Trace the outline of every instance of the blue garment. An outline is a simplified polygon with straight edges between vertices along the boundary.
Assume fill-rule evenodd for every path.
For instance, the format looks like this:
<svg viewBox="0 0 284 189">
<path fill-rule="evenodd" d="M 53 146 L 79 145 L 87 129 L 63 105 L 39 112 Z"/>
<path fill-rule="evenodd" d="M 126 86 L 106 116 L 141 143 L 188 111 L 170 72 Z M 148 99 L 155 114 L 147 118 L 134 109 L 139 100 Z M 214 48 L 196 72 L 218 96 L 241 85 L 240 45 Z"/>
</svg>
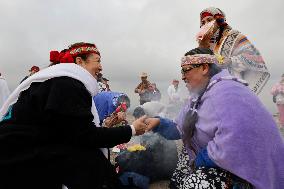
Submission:
<svg viewBox="0 0 284 189">
<path fill-rule="evenodd" d="M 160 134 L 164 137 L 169 140 L 176 140 L 181 138 L 180 134 L 176 126 L 176 123 L 169 119 L 158 117 L 156 118 L 160 118 L 160 124 L 152 130 Z M 206 147 L 202 149 L 201 149 L 197 155 L 196 159 L 195 160 L 195 166 L 198 167 L 204 166 L 205 167 L 218 167 L 210 158 L 208 155 L 208 152 Z"/>
<path fill-rule="evenodd" d="M 160 119 L 160 124 L 152 130 L 154 131 L 152 132 L 156 132 L 158 133 L 164 137 L 169 140 L 176 140 L 181 139 L 180 133 L 179 132 L 176 126 L 176 123 L 169 119 L 159 117 L 155 117 Z"/>
<path fill-rule="evenodd" d="M 138 187 L 142 189 L 148 189 L 149 187 L 150 179 L 147 177 L 134 172 L 124 172 L 119 178 L 121 182 L 124 186 L 129 186 L 133 185 Z"/>
<path fill-rule="evenodd" d="M 103 120 L 110 115 L 110 114 L 114 112 L 117 107 L 116 100 L 119 96 L 124 95 L 126 94 L 122 93 L 109 91 L 104 91 L 99 93 L 95 96 L 94 95 L 94 100 L 98 113 L 100 121 L 100 124 L 102 124 Z"/>
<path fill-rule="evenodd" d="M 206 147 L 202 149 L 201 149 L 197 155 L 195 161 L 195 166 L 197 167 L 201 167 L 214 168 L 218 167 L 210 158 L 208 155 L 208 152 Z"/>
</svg>

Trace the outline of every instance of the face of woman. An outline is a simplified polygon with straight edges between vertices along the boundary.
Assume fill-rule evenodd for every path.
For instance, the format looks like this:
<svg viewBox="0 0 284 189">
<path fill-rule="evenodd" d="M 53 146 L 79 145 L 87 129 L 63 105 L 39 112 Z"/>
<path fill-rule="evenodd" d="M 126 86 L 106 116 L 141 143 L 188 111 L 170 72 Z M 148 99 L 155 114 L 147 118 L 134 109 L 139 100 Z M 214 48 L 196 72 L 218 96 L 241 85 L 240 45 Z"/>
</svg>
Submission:
<svg viewBox="0 0 284 189">
<path fill-rule="evenodd" d="M 189 65 L 186 65 L 182 67 L 182 79 L 186 84 L 186 86 L 190 92 L 198 94 L 204 87 L 208 81 L 207 72 L 208 74 L 209 69 L 208 65 L 201 65 L 198 67 L 193 68 L 193 67 Z"/>
<path fill-rule="evenodd" d="M 212 16 L 208 16 L 204 17 L 201 21 L 201 26 L 202 26 L 214 20 L 214 17 Z"/>
<path fill-rule="evenodd" d="M 102 71 L 102 67 L 100 62 L 100 56 L 98 54 L 92 53 L 87 57 L 86 61 L 79 57 L 76 58 L 76 63 L 86 69 L 93 77 L 97 79 L 98 78 L 98 74 Z"/>
</svg>

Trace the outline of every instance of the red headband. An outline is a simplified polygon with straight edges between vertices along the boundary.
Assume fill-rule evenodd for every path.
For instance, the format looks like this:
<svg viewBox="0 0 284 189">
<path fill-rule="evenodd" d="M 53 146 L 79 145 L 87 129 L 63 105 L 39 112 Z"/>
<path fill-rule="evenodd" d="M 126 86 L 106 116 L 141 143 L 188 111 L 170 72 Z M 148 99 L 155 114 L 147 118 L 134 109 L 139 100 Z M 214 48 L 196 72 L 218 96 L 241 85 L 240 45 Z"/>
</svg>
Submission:
<svg viewBox="0 0 284 189">
<path fill-rule="evenodd" d="M 201 20 L 208 16 L 213 16 L 215 20 L 216 18 L 216 20 L 218 19 L 222 19 L 220 23 L 220 21 L 216 23 L 219 25 L 217 26 L 223 26 L 221 25 L 225 26 L 228 25 L 225 20 L 225 19 L 224 15 L 219 13 L 215 14 L 214 13 L 214 17 L 210 12 L 203 12 L 201 15 Z"/>
<path fill-rule="evenodd" d="M 78 56 L 79 55 L 93 53 L 100 55 L 100 54 L 95 45 L 87 45 L 83 44 L 85 45 L 75 47 L 70 49 L 70 51 L 69 51 L 71 56 L 74 57 Z"/>
<path fill-rule="evenodd" d="M 201 20 L 206 17 L 209 16 L 213 16 L 211 13 L 207 12 L 203 12 L 201 16 Z"/>
<path fill-rule="evenodd" d="M 57 62 L 64 63 L 72 63 L 74 62 L 74 58 L 78 56 L 79 55 L 94 53 L 100 55 L 99 51 L 98 50 L 94 44 L 90 44 L 84 43 L 83 44 L 72 47 L 70 49 L 66 49 L 60 52 L 60 53 L 57 51 L 51 51 L 50 54 L 50 61 L 54 63 L 59 63 Z"/>
</svg>

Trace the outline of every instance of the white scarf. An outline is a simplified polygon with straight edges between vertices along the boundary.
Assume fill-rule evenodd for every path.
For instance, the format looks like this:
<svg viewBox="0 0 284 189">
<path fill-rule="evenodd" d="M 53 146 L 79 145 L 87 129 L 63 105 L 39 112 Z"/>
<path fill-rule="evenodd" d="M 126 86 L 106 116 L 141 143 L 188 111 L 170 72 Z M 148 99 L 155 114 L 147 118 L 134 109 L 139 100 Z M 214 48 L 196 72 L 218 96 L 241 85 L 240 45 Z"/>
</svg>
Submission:
<svg viewBox="0 0 284 189">
<path fill-rule="evenodd" d="M 10 106 L 11 106 L 16 103 L 18 99 L 21 92 L 27 90 L 33 82 L 43 82 L 49 79 L 66 76 L 72 78 L 73 78 L 82 82 L 92 97 L 92 104 L 91 111 L 94 117 L 93 122 L 96 126 L 96 127 L 100 127 L 100 123 L 98 114 L 93 98 L 99 91 L 97 81 L 87 70 L 80 66 L 76 64 L 72 63 L 65 63 L 63 64 L 59 64 L 49 67 L 38 72 L 29 77 L 25 80 L 13 91 L 0 110 L 0 121 L 4 117 L 8 110 Z M 107 151 L 107 149 L 103 148 L 100 148 L 106 157 Z"/>
</svg>

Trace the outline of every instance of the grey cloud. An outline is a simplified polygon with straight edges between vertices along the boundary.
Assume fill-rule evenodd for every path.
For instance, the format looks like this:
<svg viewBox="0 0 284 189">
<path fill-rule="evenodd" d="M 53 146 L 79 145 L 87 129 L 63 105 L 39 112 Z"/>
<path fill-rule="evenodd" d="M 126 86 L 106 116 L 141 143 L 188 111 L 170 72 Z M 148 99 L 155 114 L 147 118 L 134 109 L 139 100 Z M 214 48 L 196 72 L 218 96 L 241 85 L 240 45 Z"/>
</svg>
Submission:
<svg viewBox="0 0 284 189">
<path fill-rule="evenodd" d="M 284 70 L 282 54 L 284 42 L 283 35 L 284 31 L 282 11 L 284 4 L 282 0 L 261 1 L 255 0 L 242 0 L 238 1 L 218 0 L 195 1 L 189 0 L 172 1 L 168 0 L 82 0 L 78 1 L 72 0 L 54 0 L 46 1 L 28 0 L 24 1 L 18 0 L 1 0 L 0 5 L 1 26 L 0 35 L 0 47 L 1 57 L 0 70 L 7 79 L 11 89 L 15 88 L 21 79 L 25 76 L 32 65 L 37 65 L 44 69 L 49 63 L 49 50 L 62 50 L 72 43 L 80 41 L 95 42 L 102 54 L 102 62 L 105 76 L 111 80 L 112 87 L 116 90 L 127 91 L 137 104 L 137 96 L 133 92 L 133 88 L 139 81 L 139 73 L 144 71 L 149 73 L 151 81 L 157 82 L 163 92 L 172 79 L 180 77 L 179 61 L 181 56 L 188 50 L 196 46 L 195 35 L 199 28 L 199 12 L 206 7 L 213 6 L 219 7 L 226 13 L 228 21 L 232 27 L 247 35 L 263 55 L 271 74 L 271 79 L 260 97 L 268 108 L 274 111 L 274 106 L 270 101 L 269 91 L 273 83 L 277 81 Z"/>
</svg>

